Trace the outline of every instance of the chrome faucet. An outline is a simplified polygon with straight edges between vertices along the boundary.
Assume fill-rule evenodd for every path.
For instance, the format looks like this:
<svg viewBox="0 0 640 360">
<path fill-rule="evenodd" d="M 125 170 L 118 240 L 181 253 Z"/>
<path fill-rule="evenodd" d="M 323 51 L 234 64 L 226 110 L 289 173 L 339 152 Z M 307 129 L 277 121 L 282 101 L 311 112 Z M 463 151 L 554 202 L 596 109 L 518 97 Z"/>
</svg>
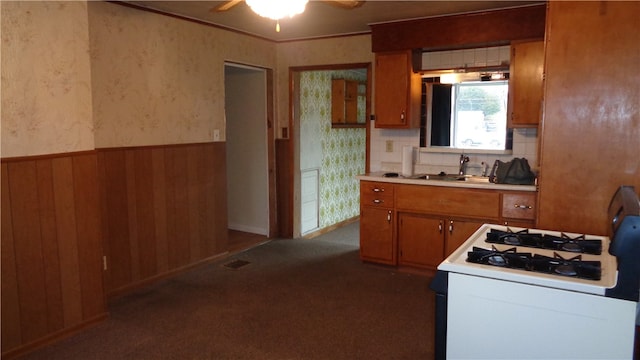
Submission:
<svg viewBox="0 0 640 360">
<path fill-rule="evenodd" d="M 465 163 L 468 163 L 469 161 L 469 157 L 464 155 L 465 154 L 461 154 L 460 157 L 459 175 L 465 175 Z"/>
</svg>

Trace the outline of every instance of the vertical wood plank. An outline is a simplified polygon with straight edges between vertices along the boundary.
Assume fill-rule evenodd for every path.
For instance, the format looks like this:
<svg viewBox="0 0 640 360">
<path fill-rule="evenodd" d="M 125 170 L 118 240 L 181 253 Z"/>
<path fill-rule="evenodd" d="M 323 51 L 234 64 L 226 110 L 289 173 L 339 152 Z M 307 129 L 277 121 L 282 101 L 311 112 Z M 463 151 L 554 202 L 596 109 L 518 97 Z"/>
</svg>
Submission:
<svg viewBox="0 0 640 360">
<path fill-rule="evenodd" d="M 228 231 L 227 202 L 227 195 L 226 150 L 226 143 L 222 142 L 215 142 L 212 147 L 212 160 L 211 164 L 213 169 L 213 187 L 214 191 L 213 200 L 213 212 L 214 236 L 216 240 L 216 253 L 221 253 L 227 250 L 228 244 Z"/>
<path fill-rule="evenodd" d="M 107 211 L 103 216 L 104 221 L 107 221 L 107 234 L 108 250 L 107 248 L 110 265 L 110 283 L 107 291 L 116 289 L 131 283 L 131 263 L 129 239 L 129 223 L 127 200 L 127 188 L 126 179 L 125 156 L 123 150 L 105 151 L 104 165 L 105 169 L 106 205 Z"/>
<path fill-rule="evenodd" d="M 156 251 L 157 273 L 165 273 L 168 269 L 168 253 L 167 230 L 167 194 L 168 192 L 166 179 L 165 158 L 165 149 L 161 148 L 151 149 L 153 181 L 152 183 L 154 208 L 153 209 L 156 247 Z"/>
<path fill-rule="evenodd" d="M 16 263 L 13 234 L 11 199 L 11 194 L 9 188 L 9 178 L 8 165 L 3 163 L 0 170 L 1 182 L 0 188 L 1 208 L 1 253 L 1 261 L 0 265 L 1 275 L 1 311 L 2 317 L 1 326 L 2 338 L 1 345 L 2 349 L 11 349 L 21 344 L 20 307 L 18 292 L 18 286 L 16 268 Z"/>
<path fill-rule="evenodd" d="M 187 147 L 187 180 L 187 197 L 188 235 L 190 255 L 190 261 L 193 262 L 205 257 L 201 248 L 199 238 L 201 236 L 199 226 L 201 225 L 199 220 L 201 216 L 199 209 L 199 204 L 201 196 L 201 186 L 199 176 L 200 171 L 199 166 L 199 159 L 204 146 L 195 144 Z"/>
<path fill-rule="evenodd" d="M 166 218 L 167 260 L 168 269 L 173 269 L 177 267 L 179 263 L 177 237 L 177 217 L 176 196 L 177 178 L 176 171 L 174 167 L 175 155 L 175 150 L 172 148 L 165 148 L 165 166 L 166 202 L 165 206 L 166 210 Z"/>
<path fill-rule="evenodd" d="M 111 261 L 109 249 L 109 232 L 108 211 L 107 200 L 108 196 L 106 183 L 109 181 L 106 174 L 105 157 L 105 152 L 97 152 L 97 164 L 99 193 L 100 199 L 101 226 L 102 248 L 103 254 L 106 258 L 107 270 L 103 272 L 103 285 L 105 293 L 108 293 L 109 289 L 112 289 L 111 271 L 112 271 Z"/>
<path fill-rule="evenodd" d="M 216 254 L 216 243 L 214 227 L 214 213 L 213 209 L 214 203 L 214 196 L 213 179 L 214 175 L 213 166 L 213 146 L 210 144 L 205 144 L 200 149 L 200 155 L 198 159 L 200 196 L 199 203 L 199 214 L 200 246 L 203 256 L 211 256 Z"/>
<path fill-rule="evenodd" d="M 142 279 L 148 278 L 157 274 L 156 233 L 154 214 L 155 205 L 154 200 L 154 174 L 151 149 L 143 149 L 135 151 L 135 172 L 136 216 L 138 247 L 138 253 L 139 273 Z"/>
<path fill-rule="evenodd" d="M 60 263 L 58 247 L 57 229 L 53 185 L 52 163 L 50 159 L 36 161 L 37 181 L 37 191 L 40 210 L 40 219 L 42 243 L 44 272 L 47 297 L 48 315 L 48 328 L 49 332 L 53 332 L 62 329 L 64 325 L 63 298 L 61 286 Z"/>
<path fill-rule="evenodd" d="M 98 186 L 97 159 L 94 154 L 77 156 L 73 157 L 73 177 L 75 214 L 77 221 L 77 231 L 80 278 L 82 293 L 82 314 L 84 319 L 90 319 L 105 312 L 104 295 L 101 258 L 103 253 L 102 248 Z"/>
<path fill-rule="evenodd" d="M 129 257 L 131 260 L 131 281 L 135 282 L 141 280 L 140 271 L 140 253 L 138 247 L 139 238 L 138 237 L 137 208 L 136 175 L 135 152 L 138 150 L 130 149 L 124 150 L 125 156 L 125 164 L 126 190 L 126 197 L 128 220 L 128 240 L 130 253 Z"/>
<path fill-rule="evenodd" d="M 174 207 L 174 225 L 175 233 L 168 239 L 171 245 L 170 252 L 175 252 L 173 257 L 172 268 L 175 268 L 187 265 L 190 259 L 189 238 L 188 205 L 187 158 L 187 149 L 184 147 L 176 147 L 171 150 L 172 165 L 171 169 L 173 180 L 173 189 L 174 197 L 172 206 Z"/>
<path fill-rule="evenodd" d="M 63 295 L 63 312 L 65 327 L 82 322 L 82 297 L 81 293 L 78 242 L 76 228 L 76 218 L 73 181 L 73 173 L 72 160 L 68 157 L 52 159 L 52 180 L 56 215 L 58 247 L 59 253 L 61 287 Z"/>
<path fill-rule="evenodd" d="M 47 308 L 44 269 L 42 258 L 42 250 L 40 232 L 38 200 L 36 191 L 37 187 L 37 179 L 35 161 L 26 161 L 7 164 L 10 175 L 9 184 L 11 198 L 14 244 L 18 290 L 20 306 L 20 317 L 22 341 L 27 342 L 35 340 L 47 334 L 47 321 L 48 317 Z"/>
</svg>

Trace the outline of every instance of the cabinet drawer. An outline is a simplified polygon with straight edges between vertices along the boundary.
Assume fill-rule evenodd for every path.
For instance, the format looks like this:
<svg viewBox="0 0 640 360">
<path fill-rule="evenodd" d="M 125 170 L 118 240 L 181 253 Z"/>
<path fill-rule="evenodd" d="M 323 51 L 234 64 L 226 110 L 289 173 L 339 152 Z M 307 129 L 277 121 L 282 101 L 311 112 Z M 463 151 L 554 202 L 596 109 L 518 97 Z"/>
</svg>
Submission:
<svg viewBox="0 0 640 360">
<path fill-rule="evenodd" d="M 361 182 L 361 195 L 360 199 L 361 205 L 366 206 L 394 207 L 394 185 L 388 183 L 366 182 Z"/>
<path fill-rule="evenodd" d="M 500 194 L 497 192 L 463 188 L 452 188 L 436 186 L 407 185 L 397 187 L 396 203 L 398 209 L 405 210 L 412 212 L 419 212 L 437 214 L 443 214 L 450 216 L 473 217 L 487 219 L 498 219 L 500 207 Z"/>
<path fill-rule="evenodd" d="M 505 193 L 502 197 L 502 217 L 505 218 L 521 219 L 534 220 L 536 215 L 536 193 Z"/>
</svg>

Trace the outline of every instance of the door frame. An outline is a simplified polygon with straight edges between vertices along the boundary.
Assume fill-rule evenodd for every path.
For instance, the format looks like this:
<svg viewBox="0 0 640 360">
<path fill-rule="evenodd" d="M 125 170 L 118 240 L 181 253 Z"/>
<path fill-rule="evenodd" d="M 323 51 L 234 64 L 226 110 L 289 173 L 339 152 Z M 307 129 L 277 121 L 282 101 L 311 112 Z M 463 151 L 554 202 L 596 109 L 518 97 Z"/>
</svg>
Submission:
<svg viewBox="0 0 640 360">
<path fill-rule="evenodd" d="M 288 220 L 291 227 L 292 237 L 301 237 L 301 208 L 300 203 L 301 199 L 300 172 L 300 144 L 299 113 L 300 102 L 299 85 L 300 73 L 306 71 L 320 71 L 343 70 L 362 68 L 366 68 L 367 72 L 366 117 L 365 172 L 369 172 L 370 154 L 370 141 L 371 121 L 370 123 L 372 93 L 373 89 L 372 84 L 373 79 L 372 66 L 372 62 L 366 62 L 362 63 L 354 63 L 323 65 L 289 67 L 289 120 L 288 125 L 289 131 L 288 154 L 287 159 L 292 165 L 289 172 L 288 203 Z M 287 210 L 281 213 L 287 213 Z"/>
<path fill-rule="evenodd" d="M 275 137 L 274 118 L 275 114 L 274 93 L 275 94 L 273 69 L 269 68 L 229 61 L 224 61 L 224 67 L 230 66 L 260 71 L 265 71 L 266 85 L 265 89 L 266 101 L 265 119 L 266 125 L 267 161 L 268 203 L 268 237 L 271 238 L 278 236 L 278 228 L 276 198 L 276 170 L 275 147 Z M 225 120 L 225 130 L 227 125 Z"/>
</svg>

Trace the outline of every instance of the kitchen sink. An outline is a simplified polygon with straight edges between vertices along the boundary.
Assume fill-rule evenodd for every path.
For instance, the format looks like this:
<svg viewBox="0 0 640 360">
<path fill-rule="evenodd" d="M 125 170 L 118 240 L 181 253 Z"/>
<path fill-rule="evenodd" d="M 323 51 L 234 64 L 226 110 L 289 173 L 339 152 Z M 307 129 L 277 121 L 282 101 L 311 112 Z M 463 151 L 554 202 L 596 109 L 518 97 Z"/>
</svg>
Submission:
<svg viewBox="0 0 640 360">
<path fill-rule="evenodd" d="M 485 183 L 489 183 L 489 178 L 484 176 L 468 175 L 448 174 L 442 173 L 436 174 L 422 174 L 415 177 L 417 179 L 431 180 L 448 181 L 461 181 L 472 182 Z"/>
</svg>

